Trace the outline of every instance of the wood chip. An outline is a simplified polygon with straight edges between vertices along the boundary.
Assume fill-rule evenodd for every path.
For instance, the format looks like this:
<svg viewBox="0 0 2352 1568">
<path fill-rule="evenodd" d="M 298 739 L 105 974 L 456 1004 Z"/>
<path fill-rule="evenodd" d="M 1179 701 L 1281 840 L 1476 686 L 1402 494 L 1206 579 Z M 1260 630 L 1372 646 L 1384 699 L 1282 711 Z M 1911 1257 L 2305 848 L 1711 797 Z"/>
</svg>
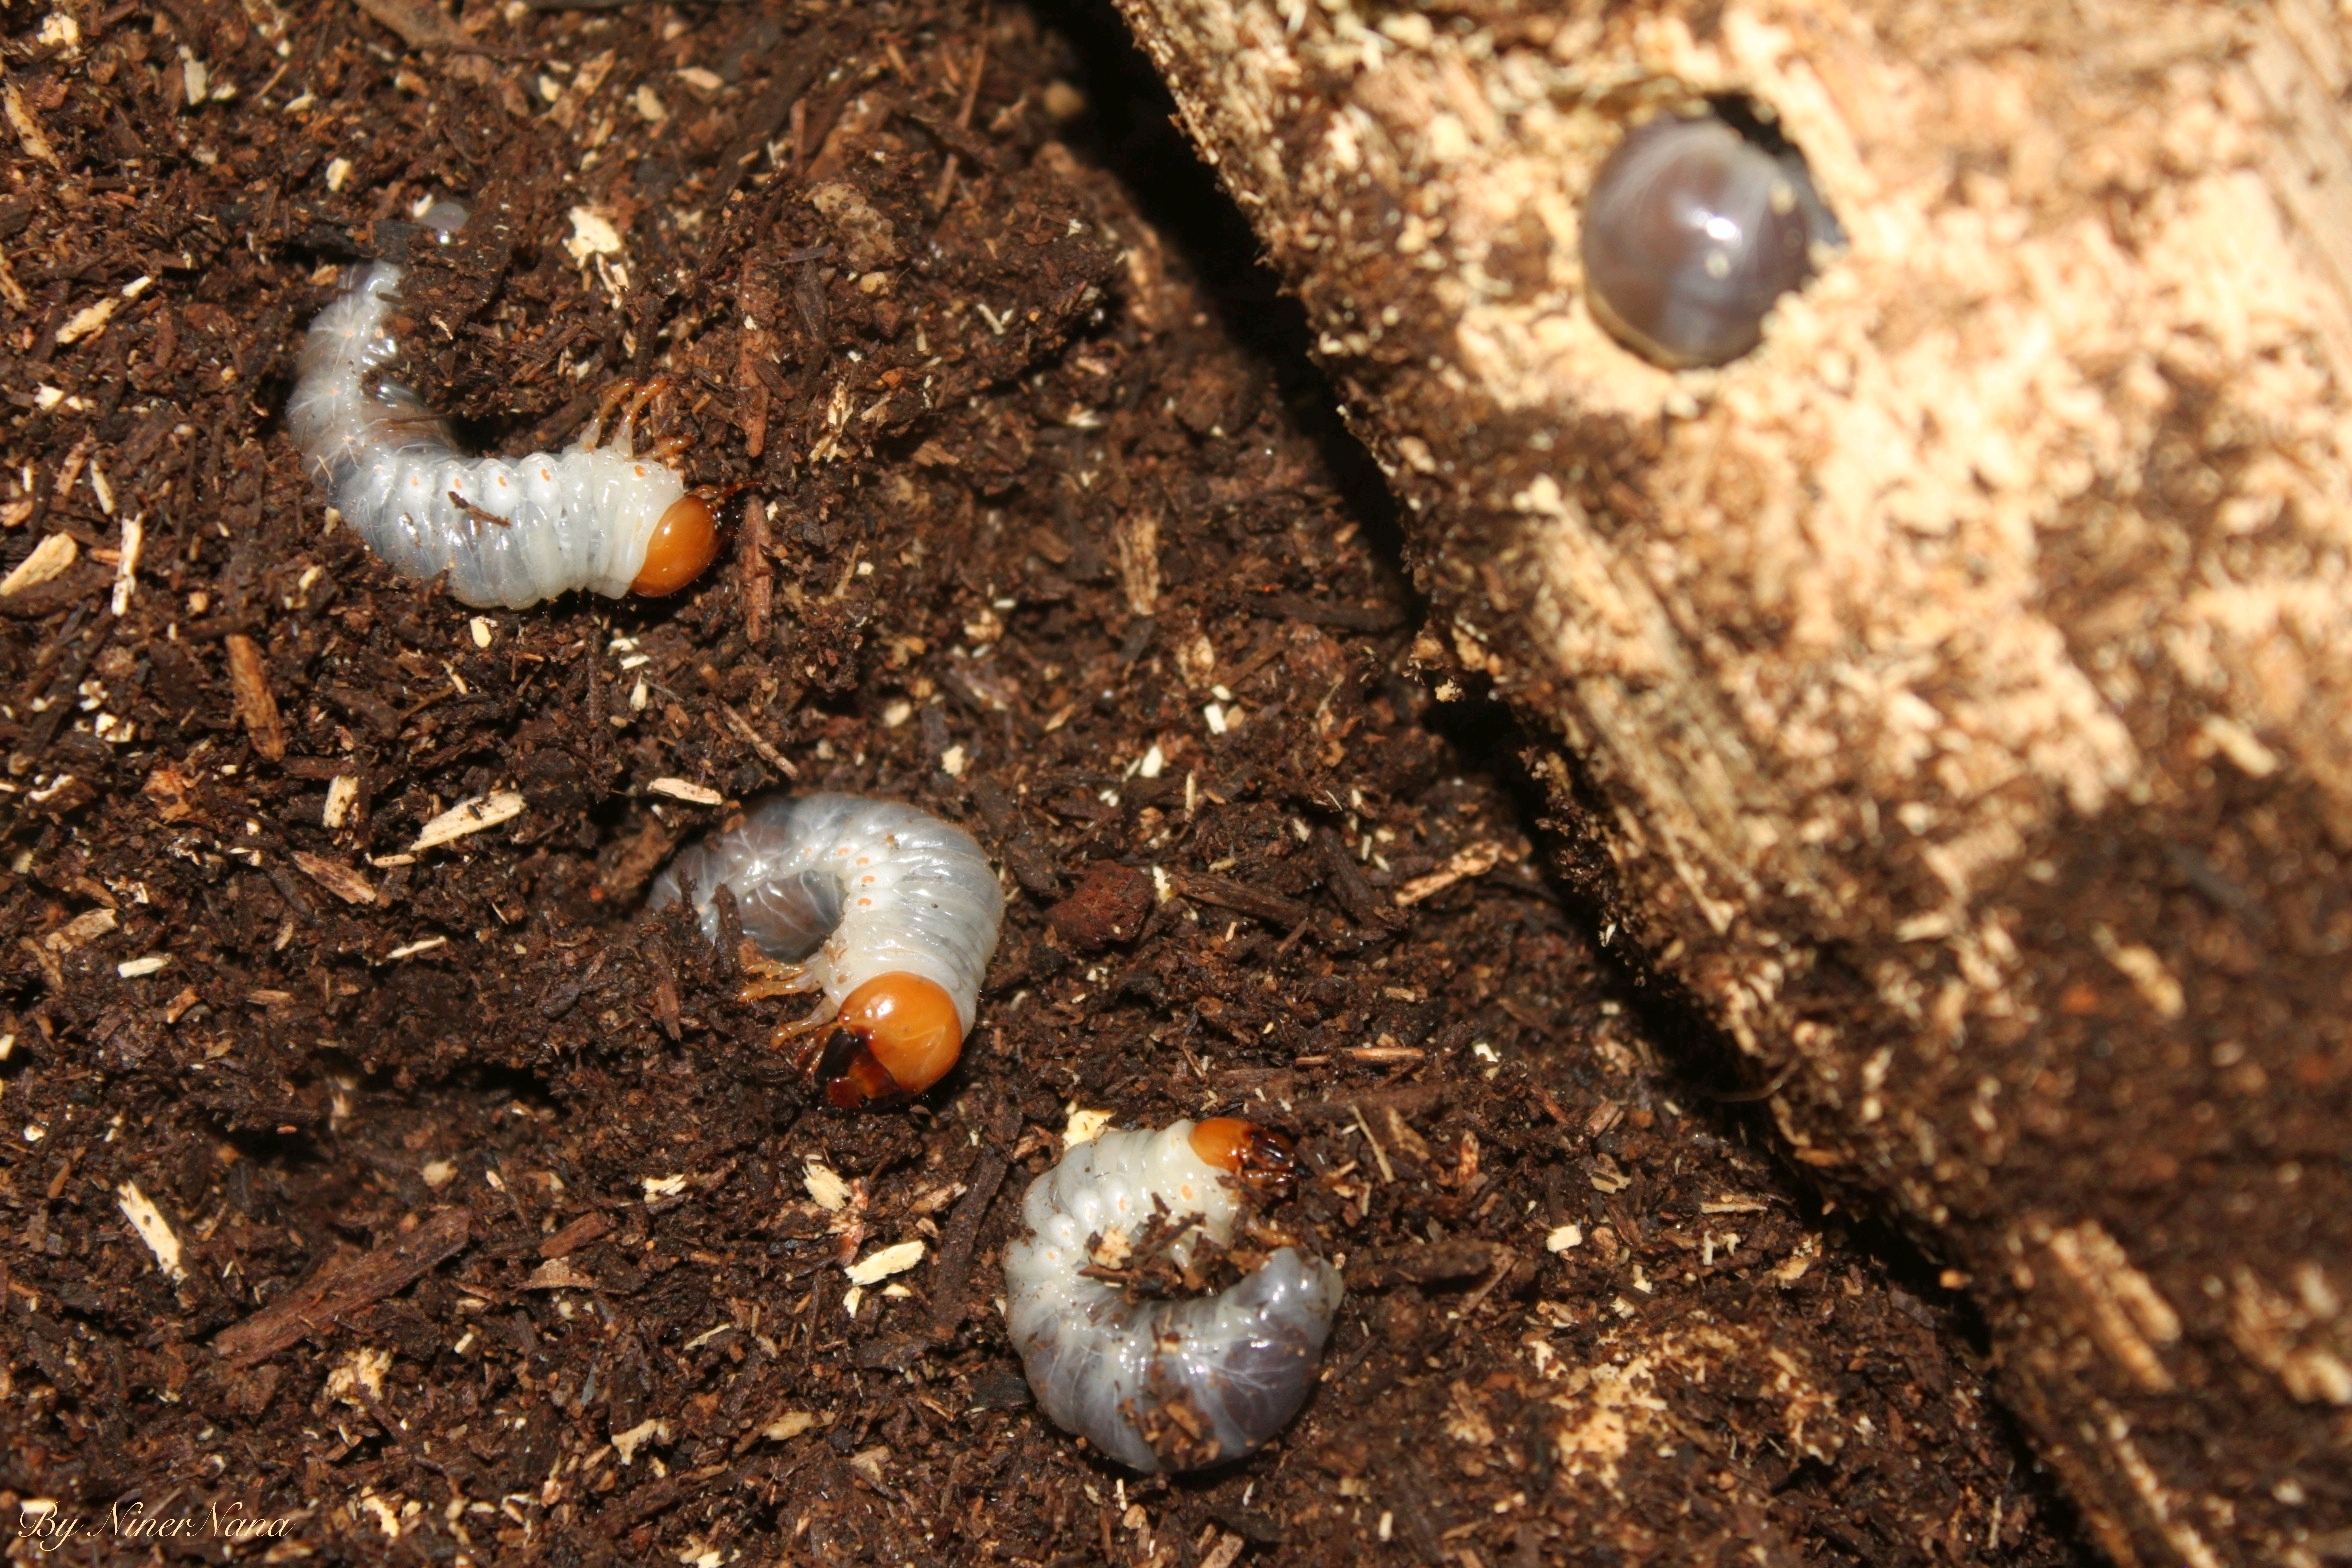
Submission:
<svg viewBox="0 0 2352 1568">
<path fill-rule="evenodd" d="M 358 779 L 352 775 L 338 775 L 329 781 L 322 812 L 322 824 L 329 829 L 339 829 L 345 826 L 358 794 Z"/>
<path fill-rule="evenodd" d="M 915 1267 L 925 1254 L 926 1243 L 921 1240 L 910 1240 L 879 1249 L 845 1270 L 850 1283 L 861 1286 L 873 1285 Z"/>
<path fill-rule="evenodd" d="M 580 1216 L 544 1239 L 539 1246 L 541 1257 L 551 1260 L 560 1259 L 598 1240 L 614 1228 L 614 1222 L 607 1216 L 597 1211 Z"/>
<path fill-rule="evenodd" d="M 1347 1047 L 1342 1053 L 1352 1060 L 1372 1064 L 1396 1064 L 1417 1062 L 1425 1059 L 1427 1054 L 1423 1049 L 1398 1045 L 1384 1046 Z"/>
<path fill-rule="evenodd" d="M 1245 606 L 1252 614 L 1271 619 L 1293 619 L 1313 625 L 1352 631 L 1377 633 L 1396 629 L 1404 625 L 1405 615 L 1401 607 L 1388 604 L 1359 605 L 1317 600 L 1285 594 L 1274 594 L 1249 599 Z"/>
<path fill-rule="evenodd" d="M 1359 1113 L 1380 1115 L 1384 1121 L 1391 1109 L 1406 1117 L 1420 1117 L 1435 1111 L 1445 1100 L 1445 1086 L 1433 1084 L 1412 1084 L 1389 1090 L 1368 1090 L 1344 1100 L 1301 1101 L 1294 1104 L 1290 1114 L 1303 1121 L 1321 1123 L 1344 1123 L 1352 1121 Z"/>
<path fill-rule="evenodd" d="M 360 10 L 395 33 L 413 49 L 431 49 L 478 50 L 482 47 L 460 30 L 457 25 L 435 7 L 418 0 L 354 0 Z"/>
<path fill-rule="evenodd" d="M 721 792 L 673 776 L 654 779 L 647 787 L 649 791 L 692 804 L 706 806 L 720 806 L 725 804 L 726 798 Z"/>
<path fill-rule="evenodd" d="M 287 1297 L 226 1330 L 213 1340 L 216 1353 L 239 1364 L 251 1365 L 328 1328 L 337 1319 L 403 1289 L 468 1244 L 471 1218 L 463 1207 L 440 1210 L 413 1230 L 359 1257 L 326 1268 Z"/>
<path fill-rule="evenodd" d="M 1454 854 L 1444 869 L 1408 881 L 1395 892 L 1392 899 L 1398 907 L 1406 907 L 1426 899 L 1464 880 L 1482 876 L 1493 869 L 1502 859 L 1502 846 L 1491 841 L 1479 841 Z"/>
<path fill-rule="evenodd" d="M 43 937 L 43 944 L 49 951 L 60 954 L 69 952 L 118 928 L 118 917 L 112 908 L 101 908 L 86 912 Z"/>
<path fill-rule="evenodd" d="M 1385 1152 L 1362 1113 L 1360 1107 L 1353 1107 L 1355 1126 L 1363 1135 L 1381 1173 L 1384 1184 L 1392 1184 L 1395 1179 L 1393 1168 Z"/>
<path fill-rule="evenodd" d="M 669 1423 L 655 1418 L 650 1418 L 624 1431 L 611 1433 L 611 1442 L 624 1467 L 632 1463 L 637 1449 L 649 1440 L 658 1444 L 666 1444 L 669 1440 Z"/>
<path fill-rule="evenodd" d="M 119 1206 L 134 1230 L 155 1256 L 158 1266 L 167 1277 L 176 1283 L 185 1277 L 180 1241 L 161 1212 L 135 1183 L 125 1182 L 117 1188 Z"/>
<path fill-rule="evenodd" d="M 191 819 L 199 814 L 191 801 L 199 786 L 199 780 L 173 763 L 166 760 L 144 782 L 142 792 L 156 807 L 161 820 L 168 823 Z"/>
<path fill-rule="evenodd" d="M 875 1445 L 850 1456 L 846 1462 L 849 1468 L 877 1491 L 886 1496 L 894 1496 L 895 1492 L 890 1482 L 888 1463 L 891 1457 L 891 1449 L 886 1445 Z"/>
<path fill-rule="evenodd" d="M 0 90 L 0 101 L 4 101 L 5 115 L 27 155 L 56 167 L 61 166 L 59 157 L 46 137 L 40 124 L 27 105 L 17 85 L 13 81 Z"/>
<path fill-rule="evenodd" d="M 1065 1150 L 1095 1141 L 1109 1128 L 1118 1113 L 1109 1110 L 1083 1109 L 1073 1103 L 1069 1108 L 1062 1140 Z"/>
<path fill-rule="evenodd" d="M 589 1289 L 594 1287 L 594 1280 L 579 1272 L 564 1258 L 552 1258 L 543 1263 L 522 1281 L 521 1288 L 528 1290 L 574 1289 Z"/>
<path fill-rule="evenodd" d="M 811 1412 L 789 1411 L 781 1414 L 761 1429 L 761 1437 L 771 1441 L 787 1441 L 820 1425 L 820 1418 Z"/>
<path fill-rule="evenodd" d="M 412 853 L 439 846 L 477 833 L 518 816 L 525 808 L 525 798 L 517 792 L 495 792 L 488 795 L 469 799 L 441 813 L 426 824 L 410 847 Z"/>
<path fill-rule="evenodd" d="M 86 337 L 93 337 L 102 332 L 121 303 L 118 297 L 110 296 L 78 312 L 58 328 L 56 342 L 61 347 L 68 346 Z"/>
<path fill-rule="evenodd" d="M 304 851 L 294 851 L 291 857 L 298 868 L 311 878 L 343 901 L 356 905 L 374 904 L 377 898 L 376 890 L 368 880 L 354 869 L 338 861 Z"/>
<path fill-rule="evenodd" d="M 136 571 L 143 548 L 144 534 L 143 516 L 135 515 L 124 520 L 121 531 L 121 539 L 111 597 L 111 611 L 118 619 L 127 613 L 136 588 Z"/>
<path fill-rule="evenodd" d="M 1174 892 L 1195 901 L 1231 910 L 1265 920 L 1287 929 L 1308 920 L 1313 912 L 1305 903 L 1253 888 L 1228 878 L 1210 873 L 1170 872 L 1169 881 Z"/>
<path fill-rule="evenodd" d="M 71 535 L 56 533 L 46 536 L 20 564 L 0 580 L 0 597 L 12 596 L 56 578 L 72 565 L 79 555 L 79 545 Z"/>
<path fill-rule="evenodd" d="M 828 1165 L 813 1160 L 806 1163 L 804 1170 L 804 1183 L 811 1199 L 828 1212 L 839 1212 L 851 1202 L 852 1190 L 846 1180 Z"/>
<path fill-rule="evenodd" d="M 255 752 L 272 762 L 282 760 L 288 747 L 280 715 L 269 685 L 265 663 L 257 643 L 244 633 L 232 633 L 224 639 L 233 691 L 236 715 L 244 726 Z"/>
</svg>

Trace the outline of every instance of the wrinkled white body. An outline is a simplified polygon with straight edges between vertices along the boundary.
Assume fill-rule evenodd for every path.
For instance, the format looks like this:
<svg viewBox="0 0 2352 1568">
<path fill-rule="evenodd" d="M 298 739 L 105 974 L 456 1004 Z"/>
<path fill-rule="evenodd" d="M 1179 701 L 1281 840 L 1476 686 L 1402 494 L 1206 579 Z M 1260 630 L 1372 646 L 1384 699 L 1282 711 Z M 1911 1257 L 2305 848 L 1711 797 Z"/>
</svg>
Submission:
<svg viewBox="0 0 2352 1568">
<path fill-rule="evenodd" d="M 335 507 L 368 544 L 400 574 L 425 580 L 445 576 L 450 594 L 467 605 L 520 608 L 577 588 L 622 597 L 639 573 L 663 511 L 686 493 L 676 470 L 617 451 L 579 449 L 512 460 L 466 457 L 412 391 L 385 375 L 401 353 L 387 320 L 405 269 L 377 261 L 312 323 L 302 348 L 286 421 L 295 443 L 328 484 Z"/>
<path fill-rule="evenodd" d="M 954 999 L 963 1031 L 969 1035 L 986 966 L 998 940 L 1003 904 L 999 883 L 978 844 L 961 829 L 906 804 L 835 794 L 821 794 L 770 800 L 732 832 L 712 836 L 678 854 L 653 883 L 648 905 L 656 910 L 677 902 L 689 880 L 704 931 L 715 938 L 719 925 L 711 894 L 725 884 L 736 898 L 744 931 L 769 957 L 805 963 L 834 1008 L 864 982 L 886 973 L 909 972 L 940 985 Z"/>
<path fill-rule="evenodd" d="M 1118 1231 L 1134 1242 L 1154 1214 L 1155 1197 L 1173 1217 L 1200 1215 L 1199 1233 L 1221 1245 L 1229 1240 L 1239 1203 L 1227 1179 L 1193 1152 L 1189 1120 L 1158 1131 L 1111 1131 L 1073 1150 L 1028 1189 L 1022 1212 L 1028 1233 L 1008 1247 L 1004 1263 L 1007 1325 L 1039 1404 L 1049 1417 L 1137 1471 L 1156 1472 L 1170 1467 L 1144 1439 L 1126 1410 L 1150 1411 L 1183 1393 L 1217 1442 L 1219 1463 L 1258 1448 L 1289 1423 L 1309 1393 L 1343 1291 L 1338 1271 L 1291 1248 L 1280 1249 L 1256 1272 L 1214 1298 L 1128 1303 L 1115 1285 L 1079 1273 L 1090 1262 L 1089 1239 Z M 1179 1266 L 1192 1254 L 1189 1234 L 1169 1247 Z"/>
</svg>

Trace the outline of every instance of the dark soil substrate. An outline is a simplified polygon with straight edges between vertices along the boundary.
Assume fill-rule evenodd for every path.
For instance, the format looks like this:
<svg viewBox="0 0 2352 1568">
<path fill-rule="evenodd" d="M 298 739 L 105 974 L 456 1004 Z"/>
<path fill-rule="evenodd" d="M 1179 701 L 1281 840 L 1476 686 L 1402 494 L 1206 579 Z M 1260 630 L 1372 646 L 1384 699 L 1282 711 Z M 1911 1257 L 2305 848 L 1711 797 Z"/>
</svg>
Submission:
<svg viewBox="0 0 2352 1568">
<path fill-rule="evenodd" d="M 1546 866 L 1496 711 L 1415 676 L 1416 610 L 1377 507 L 1268 296 L 1106 18 L 965 5 L 500 7 L 70 0 L 7 12 L 3 570 L 62 533 L 79 558 L 0 603 L 3 1265 L 0 1455 L 10 1529 L 41 1499 L 104 1561 L 224 1554 L 210 1508 L 275 1520 L 317 1559 L 552 1562 L 2069 1563 L 1930 1276 L 1902 1285 L 1766 1155 L 1751 1124 L 1662 1060 Z M 1140 1122 L 1240 1111 L 1296 1134 L 1313 1174 L 1284 1218 L 1345 1266 L 1350 1290 L 1314 1401 L 1288 1434 L 1250 1460 L 1176 1481 L 1121 1474 L 1035 1413 L 998 1313 L 1000 1247 L 1075 1108 Z M 280 425 L 299 330 L 361 257 L 416 254 L 404 312 L 416 383 L 485 447 L 565 440 L 618 378 L 669 376 L 657 419 L 732 525 L 722 564 L 681 599 L 476 614 L 387 572 L 326 515 Z M 818 1107 L 766 1042 L 789 1001 L 743 1001 L 735 962 L 639 900 L 674 845 L 791 785 L 897 795 L 968 825 L 1009 872 L 1006 933 L 962 1068 L 913 1107 L 847 1116 Z M 458 802 L 507 790 L 523 810 L 486 832 L 412 852 L 421 825 Z M 843 1263 L 912 1238 L 925 1260 L 850 1307 Z M 474 209 L 456 245 L 427 255 L 408 219 L 435 192 Z M 127 1217 L 149 1203 L 185 1274 L 173 1281 Z M 127 606 L 109 605 L 128 517 L 145 526 Z M 575 256 L 576 209 L 610 224 L 622 250 Z M 129 1518 L 194 1520 L 194 1539 L 117 1536 Z M 851 1184 L 837 1211 L 811 1200 L 812 1164 Z"/>
</svg>

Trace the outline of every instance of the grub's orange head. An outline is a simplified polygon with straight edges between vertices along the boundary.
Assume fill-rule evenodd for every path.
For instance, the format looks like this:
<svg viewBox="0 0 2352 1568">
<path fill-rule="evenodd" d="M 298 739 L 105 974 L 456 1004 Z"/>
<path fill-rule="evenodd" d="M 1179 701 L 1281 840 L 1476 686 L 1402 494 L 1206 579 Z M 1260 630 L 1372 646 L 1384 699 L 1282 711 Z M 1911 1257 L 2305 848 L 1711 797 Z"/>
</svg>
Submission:
<svg viewBox="0 0 2352 1568">
<path fill-rule="evenodd" d="M 959 1057 L 963 1029 L 955 1002 L 941 985 L 910 973 L 893 972 L 871 979 L 849 993 L 833 1023 L 830 1041 L 817 1066 L 817 1080 L 830 1104 L 843 1109 L 918 1093 L 946 1075 Z"/>
<path fill-rule="evenodd" d="M 1256 1189 L 1271 1191 L 1286 1186 L 1296 1175 L 1296 1151 L 1289 1138 L 1239 1118 L 1219 1117 L 1196 1122 L 1188 1138 L 1194 1153 L 1207 1164 Z"/>
<path fill-rule="evenodd" d="M 697 496 L 687 495 L 669 505 L 658 521 L 641 568 L 631 585 L 633 593 L 658 598 L 678 591 L 698 577 L 718 553 L 717 523 L 708 504 Z"/>
</svg>

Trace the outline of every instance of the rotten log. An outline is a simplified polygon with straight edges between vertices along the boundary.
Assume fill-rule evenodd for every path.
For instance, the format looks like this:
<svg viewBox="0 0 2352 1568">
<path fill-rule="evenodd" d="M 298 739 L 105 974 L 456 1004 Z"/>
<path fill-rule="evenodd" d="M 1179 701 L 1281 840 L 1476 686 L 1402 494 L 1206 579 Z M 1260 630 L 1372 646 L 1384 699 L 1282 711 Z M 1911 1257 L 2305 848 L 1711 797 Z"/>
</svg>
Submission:
<svg viewBox="0 0 2352 1568">
<path fill-rule="evenodd" d="M 2003 1390 L 2119 1564 L 2318 1562 L 2352 1525 L 2352 964 L 2352 463 L 2352 43 L 2343 14 L 2307 0 L 2220 6 L 1670 0 L 1560 6 L 1485 0 L 1424 10 L 1343 0 L 1119 0 L 1196 140 L 1306 308 L 1320 359 L 1403 505 L 1412 567 L 1434 610 L 1416 654 L 1454 696 L 1475 676 L 1557 740 L 1548 782 L 1595 898 L 1736 1044 L 1796 1157 L 1898 1217 L 1975 1292 L 1995 1333 Z M 1734 102 L 1797 148 L 1848 242 L 1774 312 L 1760 347 L 1720 369 L 1666 371 L 1619 347 L 1582 297 L 1579 203 L 1603 157 L 1645 117 Z"/>
</svg>

